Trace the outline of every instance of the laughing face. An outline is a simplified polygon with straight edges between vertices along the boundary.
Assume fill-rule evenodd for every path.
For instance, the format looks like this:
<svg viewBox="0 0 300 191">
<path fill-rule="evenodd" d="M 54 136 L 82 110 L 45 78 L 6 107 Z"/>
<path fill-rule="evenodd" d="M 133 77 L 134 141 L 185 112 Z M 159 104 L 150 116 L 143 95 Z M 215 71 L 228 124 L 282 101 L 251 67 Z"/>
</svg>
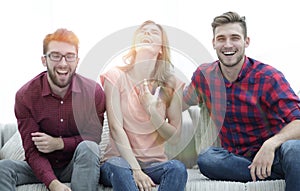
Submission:
<svg viewBox="0 0 300 191">
<path fill-rule="evenodd" d="M 48 78 L 50 85 L 52 89 L 67 88 L 69 85 L 76 70 L 78 62 L 78 58 L 76 57 L 75 61 L 68 62 L 70 61 L 66 61 L 66 57 L 61 57 L 63 58 L 59 61 L 55 61 L 48 56 L 44 56 L 46 57 L 42 57 L 42 61 L 45 67 L 46 65 L 48 73 Z M 48 48 L 47 55 L 51 53 L 55 53 L 61 55 L 77 55 L 76 48 L 75 46 L 68 43 L 55 41 L 51 41 L 48 46 Z"/>
<path fill-rule="evenodd" d="M 223 66 L 228 67 L 233 67 L 237 65 L 242 65 L 244 61 L 245 49 L 249 45 L 249 41 L 250 41 L 248 37 L 244 37 L 242 27 L 237 23 L 231 23 L 220 26 L 218 26 L 215 30 L 213 42 L 213 46 L 216 51 L 218 57 L 220 61 Z"/>
<path fill-rule="evenodd" d="M 154 53 L 158 53 L 161 49 L 162 43 L 162 33 L 160 29 L 157 25 L 150 23 L 152 24 L 147 24 L 140 28 L 136 34 L 135 41 L 136 51 L 137 51 L 145 49 L 150 50 Z"/>
</svg>

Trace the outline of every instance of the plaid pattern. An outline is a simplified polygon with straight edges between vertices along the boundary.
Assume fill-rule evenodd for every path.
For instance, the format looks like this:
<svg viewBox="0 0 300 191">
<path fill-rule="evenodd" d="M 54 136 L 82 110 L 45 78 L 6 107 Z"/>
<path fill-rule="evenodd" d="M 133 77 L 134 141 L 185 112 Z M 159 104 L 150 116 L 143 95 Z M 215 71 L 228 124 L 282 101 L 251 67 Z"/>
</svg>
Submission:
<svg viewBox="0 0 300 191">
<path fill-rule="evenodd" d="M 212 118 L 216 126 L 220 131 L 219 135 L 224 148 L 233 153 L 252 159 L 265 140 L 277 133 L 288 123 L 296 119 L 300 119 L 300 101 L 298 97 L 292 89 L 282 73 L 271 66 L 267 65 L 246 56 L 245 62 L 236 81 L 231 83 L 227 79 L 223 78 L 219 65 L 219 61 L 207 64 L 200 65 L 194 73 L 190 85 L 185 88 L 184 95 L 184 101 L 189 105 L 193 105 L 205 103 Z"/>
</svg>

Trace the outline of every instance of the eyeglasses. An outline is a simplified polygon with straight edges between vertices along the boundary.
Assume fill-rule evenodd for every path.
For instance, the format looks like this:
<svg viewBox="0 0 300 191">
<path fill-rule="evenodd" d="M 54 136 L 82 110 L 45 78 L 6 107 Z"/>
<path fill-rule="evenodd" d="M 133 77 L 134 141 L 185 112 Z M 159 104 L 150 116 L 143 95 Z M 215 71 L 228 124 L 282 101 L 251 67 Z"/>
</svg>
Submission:
<svg viewBox="0 0 300 191">
<path fill-rule="evenodd" d="M 73 53 L 68 53 L 65 55 L 62 54 L 58 52 L 52 52 L 43 56 L 48 57 L 49 57 L 50 60 L 56 62 L 60 62 L 64 56 L 66 62 L 75 62 L 77 58 L 77 55 Z"/>
</svg>

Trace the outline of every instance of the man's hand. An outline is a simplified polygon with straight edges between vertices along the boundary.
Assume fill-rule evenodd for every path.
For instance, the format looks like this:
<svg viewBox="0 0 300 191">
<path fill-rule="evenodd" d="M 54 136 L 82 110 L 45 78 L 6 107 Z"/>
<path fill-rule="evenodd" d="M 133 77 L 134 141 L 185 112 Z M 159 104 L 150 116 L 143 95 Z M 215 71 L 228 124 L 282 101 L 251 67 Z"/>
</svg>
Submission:
<svg viewBox="0 0 300 191">
<path fill-rule="evenodd" d="M 32 136 L 32 140 L 36 146 L 36 147 L 40 152 L 44 153 L 48 153 L 52 152 L 56 150 L 60 150 L 64 148 L 64 144 L 62 138 L 55 138 L 44 133 L 38 132 L 36 132 L 31 134 Z"/>
<path fill-rule="evenodd" d="M 56 179 L 57 180 L 54 180 L 50 183 L 49 188 L 50 191 L 72 191 L 70 188 Z"/>
<path fill-rule="evenodd" d="M 275 144 L 274 144 L 270 141 L 266 141 L 257 153 L 253 160 L 251 166 L 250 164 L 248 168 L 250 169 L 251 176 L 253 181 L 256 181 L 256 175 L 259 179 L 263 179 L 262 180 L 270 176 L 271 174 L 271 170 L 275 154 Z"/>
<path fill-rule="evenodd" d="M 156 186 L 155 184 L 149 176 L 145 174 L 142 170 L 133 170 L 133 177 L 136 184 L 140 191 L 150 191 L 153 189 L 151 188 Z"/>
</svg>

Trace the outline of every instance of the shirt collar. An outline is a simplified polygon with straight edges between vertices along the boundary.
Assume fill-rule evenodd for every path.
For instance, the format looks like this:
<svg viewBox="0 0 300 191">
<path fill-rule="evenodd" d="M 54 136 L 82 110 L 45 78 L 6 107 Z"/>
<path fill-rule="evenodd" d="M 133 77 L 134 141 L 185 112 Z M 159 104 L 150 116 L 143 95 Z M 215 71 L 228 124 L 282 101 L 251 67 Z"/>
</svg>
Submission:
<svg viewBox="0 0 300 191">
<path fill-rule="evenodd" d="M 42 96 L 44 96 L 51 95 L 52 93 L 48 80 L 47 76 L 47 72 L 46 71 L 42 77 L 42 85 L 43 83 L 42 90 Z M 74 93 L 80 93 L 81 91 L 80 87 L 78 83 L 78 80 L 76 80 L 77 78 L 77 74 L 73 74 L 75 75 L 73 76 L 71 84 L 70 83 L 71 91 Z M 69 88 L 67 93 L 67 95 L 70 90 L 70 88 Z"/>
<path fill-rule="evenodd" d="M 42 76 L 42 96 L 46 96 L 51 94 L 51 90 L 50 86 L 48 82 L 47 76 L 47 72 L 45 72 Z"/>
<path fill-rule="evenodd" d="M 246 55 L 244 61 L 244 62 L 242 67 L 240 71 L 236 81 L 239 81 L 243 79 L 251 68 L 251 64 L 252 65 L 250 60 Z M 215 69 L 217 69 L 221 71 L 219 64 L 220 64 L 220 61 L 216 61 Z M 224 79 L 227 81 L 225 77 Z"/>
<path fill-rule="evenodd" d="M 243 79 L 246 75 L 251 67 L 251 63 L 248 57 L 245 56 L 244 62 L 240 72 L 236 81 L 239 81 Z"/>
</svg>

